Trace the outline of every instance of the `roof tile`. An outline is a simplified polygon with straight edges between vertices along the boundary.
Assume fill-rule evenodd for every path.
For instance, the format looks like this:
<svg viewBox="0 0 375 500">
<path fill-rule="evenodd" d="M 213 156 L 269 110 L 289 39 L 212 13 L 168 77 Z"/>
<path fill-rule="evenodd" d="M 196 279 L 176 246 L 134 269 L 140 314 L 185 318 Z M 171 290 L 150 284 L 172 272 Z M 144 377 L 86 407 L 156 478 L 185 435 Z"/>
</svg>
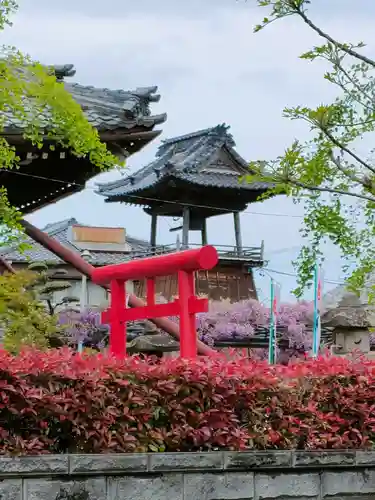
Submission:
<svg viewBox="0 0 375 500">
<path fill-rule="evenodd" d="M 29 244 L 32 248 L 21 254 L 15 247 L 3 249 L 2 254 L 7 260 L 18 263 L 33 262 L 44 262 L 52 264 L 61 264 L 64 262 L 51 252 L 27 237 L 25 242 Z M 72 218 L 47 225 L 42 231 L 53 237 L 63 245 L 73 251 L 81 253 L 81 249 L 76 246 L 69 238 L 70 228 L 75 225 L 79 225 L 76 219 Z M 129 252 L 94 251 L 90 250 L 90 254 L 93 256 L 92 264 L 98 266 L 121 263 L 131 258 Z M 126 241 L 134 251 L 141 251 L 148 248 L 149 244 L 145 241 L 127 236 Z"/>
<path fill-rule="evenodd" d="M 157 86 L 138 88 L 132 91 L 118 90 L 112 90 L 105 88 L 96 88 L 92 86 L 84 86 L 77 83 L 65 82 L 63 78 L 73 76 L 75 72 L 72 65 L 54 66 L 55 73 L 58 79 L 64 82 L 65 89 L 69 91 L 76 102 L 80 104 L 87 118 L 91 125 L 101 131 L 105 131 L 123 128 L 130 129 L 136 126 L 142 126 L 151 128 L 158 124 L 163 123 L 166 119 L 166 114 L 151 115 L 150 106 L 150 102 L 156 102 L 160 99 L 160 95 L 156 94 L 157 90 Z M 5 132 L 16 132 L 22 130 L 23 124 L 16 118 L 8 114 L 4 128 Z M 45 123 L 48 124 L 48 113 L 45 114 Z"/>
<path fill-rule="evenodd" d="M 247 183 L 242 183 L 240 178 L 249 173 L 248 164 L 234 149 L 235 144 L 232 135 L 228 133 L 228 127 L 224 124 L 214 127 L 164 141 L 158 151 L 155 160 L 132 175 L 113 182 L 98 185 L 97 192 L 108 199 L 112 199 L 135 195 L 167 178 L 177 178 L 196 185 L 252 191 L 256 191 L 260 194 L 270 188 L 269 184 L 261 182 Z M 228 159 L 227 163 L 223 165 L 224 169 L 210 168 L 222 150 Z"/>
</svg>

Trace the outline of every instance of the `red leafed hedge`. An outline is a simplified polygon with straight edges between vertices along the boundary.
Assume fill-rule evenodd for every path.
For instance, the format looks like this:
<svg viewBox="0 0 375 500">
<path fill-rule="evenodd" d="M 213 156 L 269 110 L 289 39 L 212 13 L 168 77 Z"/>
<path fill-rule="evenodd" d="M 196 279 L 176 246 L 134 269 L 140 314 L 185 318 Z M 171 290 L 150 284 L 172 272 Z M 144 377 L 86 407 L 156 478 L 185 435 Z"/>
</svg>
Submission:
<svg viewBox="0 0 375 500">
<path fill-rule="evenodd" d="M 157 364 L 133 358 L 120 362 L 95 356 L 83 358 L 68 350 L 63 349 L 44 352 L 28 351 L 16 357 L 0 351 L 0 449 L 2 454 L 27 454 L 81 452 L 88 453 L 158 451 L 189 451 L 219 449 L 241 450 L 248 449 L 293 449 L 367 448 L 375 443 L 375 363 L 364 361 L 349 362 L 343 359 L 331 358 L 303 362 L 286 367 L 271 367 L 266 364 L 237 359 L 229 362 L 221 357 L 190 362 L 172 358 Z"/>
</svg>

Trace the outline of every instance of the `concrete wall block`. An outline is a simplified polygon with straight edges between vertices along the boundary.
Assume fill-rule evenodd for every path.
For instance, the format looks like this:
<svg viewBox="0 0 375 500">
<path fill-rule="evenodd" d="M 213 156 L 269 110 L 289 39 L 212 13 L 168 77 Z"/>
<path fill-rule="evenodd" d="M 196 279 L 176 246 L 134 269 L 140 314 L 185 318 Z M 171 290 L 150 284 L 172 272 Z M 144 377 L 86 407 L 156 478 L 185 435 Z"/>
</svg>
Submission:
<svg viewBox="0 0 375 500">
<path fill-rule="evenodd" d="M 373 451 L 357 451 L 355 455 L 356 455 L 356 464 L 359 465 L 365 465 L 374 466 L 375 464 L 375 452 Z"/>
<path fill-rule="evenodd" d="M 276 475 L 271 473 L 267 474 L 256 474 L 255 479 L 255 496 L 256 500 L 267 499 L 293 499 L 297 498 L 299 500 L 313 498 L 319 498 L 320 492 L 320 478 L 318 473 L 300 474 L 284 474 L 280 473 Z"/>
<path fill-rule="evenodd" d="M 26 479 L 24 482 L 24 493 L 23 500 L 107 500 L 106 482 L 105 478 L 89 478 L 84 481 L 74 481 L 50 480 L 44 478 L 40 479 Z"/>
<path fill-rule="evenodd" d="M 68 473 L 68 455 L 48 455 L 44 456 L 38 455 L 39 456 L 15 457 L 0 457 L 0 477 L 12 476 L 13 475 L 19 476 L 49 474 L 61 474 Z"/>
<path fill-rule="evenodd" d="M 232 472 L 225 475 L 225 488 L 224 492 L 226 496 L 220 498 L 220 500 L 225 499 L 236 500 L 240 500 L 244 499 L 249 500 L 254 498 L 254 492 L 255 488 L 254 479 L 254 474 L 249 472 L 243 473 Z"/>
<path fill-rule="evenodd" d="M 257 468 L 291 467 L 292 463 L 292 451 L 277 451 L 272 453 L 264 452 L 229 452 L 225 453 L 225 470 L 247 470 Z"/>
<path fill-rule="evenodd" d="M 22 500 L 22 479 L 8 479 L 4 480 L 0 480 L 0 500 Z"/>
<path fill-rule="evenodd" d="M 306 452 L 302 451 L 298 451 L 293 453 L 293 465 L 296 467 L 323 467 L 350 466 L 354 466 L 356 460 L 354 451 L 337 451 L 319 452 L 309 451 Z"/>
<path fill-rule="evenodd" d="M 223 454 L 218 452 L 213 452 L 209 453 L 179 453 L 157 454 L 150 454 L 150 471 L 174 471 L 187 470 L 191 471 L 208 470 L 223 470 L 224 466 L 224 461 Z"/>
<path fill-rule="evenodd" d="M 70 455 L 69 460 L 69 470 L 71 474 L 97 474 L 101 472 L 105 474 L 128 473 L 143 472 L 147 471 L 148 465 L 148 459 L 146 454 L 102 454 L 96 455 Z"/>
<path fill-rule="evenodd" d="M 375 470 L 364 469 L 360 471 L 330 472 L 324 472 L 322 478 L 322 493 L 323 497 L 334 496 L 346 496 L 351 495 L 366 494 L 370 493 L 375 494 Z"/>
<path fill-rule="evenodd" d="M 254 498 L 254 478 L 252 473 L 245 473 L 216 474 L 206 473 L 204 474 L 186 474 L 184 478 L 184 492 L 186 500 L 244 500 L 242 499 L 250 500 Z"/>
<path fill-rule="evenodd" d="M 370 451 L 294 452 L 286 451 L 237 453 L 233 452 L 149 454 L 120 454 L 18 457 L 0 457 L 0 500 L 176 500 L 373 500 L 375 496 L 375 453 Z"/>
<path fill-rule="evenodd" d="M 155 477 L 137 477 L 133 476 L 123 477 L 116 477 L 108 478 L 107 482 L 108 490 L 108 500 L 123 500 L 127 499 L 142 500 L 184 500 L 183 491 L 183 478 L 182 474 L 168 474 Z"/>
</svg>

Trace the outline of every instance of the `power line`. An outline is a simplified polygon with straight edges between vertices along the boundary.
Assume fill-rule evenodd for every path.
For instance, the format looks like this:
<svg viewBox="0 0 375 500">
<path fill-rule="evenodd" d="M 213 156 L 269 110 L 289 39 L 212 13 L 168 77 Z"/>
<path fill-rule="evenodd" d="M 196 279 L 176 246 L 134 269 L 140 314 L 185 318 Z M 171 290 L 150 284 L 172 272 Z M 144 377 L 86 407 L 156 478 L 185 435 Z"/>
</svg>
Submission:
<svg viewBox="0 0 375 500">
<path fill-rule="evenodd" d="M 262 268 L 261 271 L 262 272 L 265 274 L 271 279 L 280 287 L 281 287 L 281 283 L 279 281 L 275 280 L 273 276 L 271 276 L 269 272 L 268 273 L 266 268 Z"/>
<path fill-rule="evenodd" d="M 217 207 L 209 205 L 205 205 L 182 202 L 175 200 L 165 200 L 158 198 L 146 197 L 134 195 L 127 195 L 128 198 L 139 199 L 147 201 L 152 201 L 174 204 L 178 203 L 181 206 L 206 209 L 216 210 L 219 212 L 223 212 L 233 213 L 232 210 L 222 207 Z M 66 181 L 59 179 L 53 178 L 21 172 L 13 170 L 7 170 L 6 173 L 10 173 L 16 175 L 54 182 L 69 186 L 76 186 L 81 187 L 84 189 L 95 191 L 95 187 L 89 187 L 84 184 Z M 303 216 L 294 214 L 269 213 L 246 210 L 240 213 L 243 214 L 249 214 L 254 215 L 269 216 L 293 218 L 303 219 Z"/>
<path fill-rule="evenodd" d="M 302 247 L 295 245 L 294 246 L 286 247 L 278 249 L 272 250 L 267 250 L 266 253 L 267 257 L 269 255 L 274 255 L 292 251 L 293 250 L 298 250 Z"/>
<path fill-rule="evenodd" d="M 92 187 L 88 187 L 84 184 L 73 182 L 26 173 L 12 170 L 7 170 L 7 173 L 11 173 L 22 176 L 55 182 L 70 186 L 75 185 L 83 188 L 84 189 L 96 190 Z M 270 216 L 274 216 L 296 218 L 303 218 L 303 216 L 288 214 L 282 214 L 258 212 L 246 210 L 240 213 Z M 231 209 L 220 208 L 208 205 L 201 205 L 189 203 L 178 202 L 180 205 L 197 208 L 206 208 L 221 211 L 227 211 L 232 214 Z M 142 197 L 135 195 L 126 195 L 131 198 L 142 199 L 148 201 L 157 201 L 159 202 L 175 204 L 177 201 L 163 200 L 156 198 L 146 197 Z M 281 275 L 292 277 L 297 277 L 296 274 L 281 271 L 267 268 L 262 268 L 261 272 L 272 272 Z M 271 254 L 280 253 L 298 248 L 297 246 L 293 246 L 269 252 Z M 338 285 L 343 285 L 346 283 L 338 281 L 325 279 L 325 282 Z"/>
<path fill-rule="evenodd" d="M 69 186 L 74 185 L 81 187 L 84 189 L 96 190 L 92 187 L 88 187 L 84 184 L 66 181 L 59 179 L 52 178 L 11 170 L 7 170 L 7 173 L 11 173 L 22 176 L 55 182 Z M 303 218 L 303 216 L 290 214 L 268 213 L 244 210 L 244 211 L 240 213 L 255 215 L 274 216 L 296 218 Z M 206 208 L 221 211 L 227 211 L 232 214 L 231 209 L 220 208 L 208 205 L 201 205 L 189 203 L 178 202 L 180 205 L 197 208 Z M 126 195 L 129 197 L 137 199 L 142 199 L 148 201 L 155 201 L 174 204 L 176 203 L 176 201 L 166 200 L 162 200 L 158 198 L 142 197 L 135 195 Z M 293 277 L 297 277 L 296 274 L 266 268 L 262 268 L 263 272 L 267 271 L 282 275 Z M 292 246 L 268 252 L 270 254 L 276 254 L 299 248 L 298 246 Z M 332 284 L 343 285 L 346 283 L 337 281 L 324 279 L 326 282 Z"/>
<path fill-rule="evenodd" d="M 268 268 L 263 268 L 258 272 L 262 272 L 266 271 L 290 277 L 298 277 L 297 274 L 285 272 Z M 345 285 L 345 282 L 338 281 L 334 280 L 324 279 L 324 283 L 325 282 L 332 284 L 341 285 Z"/>
</svg>

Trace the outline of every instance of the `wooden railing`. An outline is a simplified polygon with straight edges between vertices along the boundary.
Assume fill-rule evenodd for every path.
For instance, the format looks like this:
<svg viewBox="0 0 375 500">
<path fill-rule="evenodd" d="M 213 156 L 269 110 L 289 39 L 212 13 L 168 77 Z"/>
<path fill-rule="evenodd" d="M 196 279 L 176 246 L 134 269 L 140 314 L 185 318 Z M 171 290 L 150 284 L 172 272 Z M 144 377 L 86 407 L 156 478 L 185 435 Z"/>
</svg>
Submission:
<svg viewBox="0 0 375 500">
<path fill-rule="evenodd" d="M 219 259 L 226 259 L 246 262 L 262 265 L 264 260 L 264 244 L 263 240 L 261 245 L 257 247 L 243 247 L 239 249 L 235 246 L 225 245 L 217 245 L 213 244 L 217 251 Z M 198 248 L 203 245 L 197 244 L 190 244 L 186 247 L 182 246 L 178 247 L 172 243 L 168 245 L 164 245 L 153 247 L 149 247 L 143 250 L 138 250 L 130 252 L 129 257 L 132 259 L 136 259 L 148 257 L 155 255 L 161 255 L 191 248 Z"/>
<path fill-rule="evenodd" d="M 233 347 L 240 348 L 259 349 L 257 348 L 267 349 L 269 341 L 269 328 L 265 327 L 256 327 L 253 337 L 244 339 L 232 339 L 228 338 L 227 340 L 223 339 L 214 342 L 214 346 L 220 348 L 228 348 Z M 287 327 L 279 326 L 277 332 L 278 342 L 278 346 L 285 349 L 294 347 L 289 344 L 289 339 L 284 336 L 287 331 Z M 323 327 L 321 333 L 321 342 L 327 346 L 331 345 L 333 341 L 332 336 L 332 329 L 330 328 Z M 312 328 L 306 328 L 306 334 L 308 333 L 312 336 Z"/>
</svg>

